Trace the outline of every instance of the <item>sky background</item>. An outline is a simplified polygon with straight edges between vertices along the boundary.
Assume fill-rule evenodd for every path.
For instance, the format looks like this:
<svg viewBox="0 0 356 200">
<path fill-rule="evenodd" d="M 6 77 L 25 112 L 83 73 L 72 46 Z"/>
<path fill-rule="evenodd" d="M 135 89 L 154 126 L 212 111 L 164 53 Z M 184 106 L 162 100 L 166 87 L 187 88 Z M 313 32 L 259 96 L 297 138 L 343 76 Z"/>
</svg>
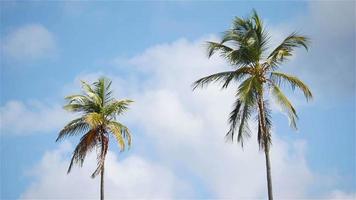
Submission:
<svg viewBox="0 0 356 200">
<path fill-rule="evenodd" d="M 118 119 L 129 127 L 133 135 L 133 145 L 129 151 L 120 153 L 116 143 L 111 141 L 106 166 L 106 193 L 108 198 L 157 198 L 166 199 L 183 198 L 202 199 L 206 198 L 263 199 L 266 195 L 264 154 L 258 148 L 254 133 L 242 150 L 239 144 L 224 142 L 224 136 L 228 128 L 227 119 L 233 103 L 235 84 L 223 91 L 216 86 L 192 92 L 191 83 L 199 77 L 231 68 L 220 57 L 207 58 L 204 44 L 206 40 L 218 41 L 221 33 L 230 27 L 232 19 L 236 16 L 248 16 L 253 8 L 260 14 L 271 36 L 271 49 L 290 33 L 294 31 L 308 35 L 312 42 L 310 51 L 297 50 L 295 56 L 282 67 L 281 71 L 295 74 L 309 85 L 315 96 L 313 101 L 306 103 L 299 92 L 294 93 L 286 86 L 286 91 L 299 113 L 298 132 L 289 128 L 286 116 L 272 102 L 273 116 L 273 143 L 271 154 L 274 193 L 277 199 L 354 199 L 356 194 L 355 129 L 355 1 L 296 1 L 210 2 L 206 1 L 146 2 L 82 1 L 34 2 L 0 1 L 1 94 L 0 105 L 1 120 L 0 129 L 0 199 L 67 199 L 86 199 L 99 197 L 99 179 L 91 179 L 90 175 L 95 168 L 95 155 L 88 156 L 82 169 L 76 168 L 70 175 L 66 175 L 71 153 L 80 138 L 73 138 L 60 143 L 55 143 L 58 132 L 73 116 L 63 110 L 64 96 L 80 92 L 80 80 L 93 81 L 102 76 L 112 78 L 115 97 L 136 100 L 128 112 Z M 255 121 L 250 121 L 251 128 L 256 127 Z"/>
</svg>

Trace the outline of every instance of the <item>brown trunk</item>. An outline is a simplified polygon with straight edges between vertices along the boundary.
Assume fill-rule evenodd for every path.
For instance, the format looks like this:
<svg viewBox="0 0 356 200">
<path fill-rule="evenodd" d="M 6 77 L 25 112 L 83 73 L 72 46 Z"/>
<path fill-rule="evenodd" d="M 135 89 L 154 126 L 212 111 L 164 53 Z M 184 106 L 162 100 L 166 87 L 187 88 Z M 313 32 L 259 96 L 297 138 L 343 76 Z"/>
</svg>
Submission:
<svg viewBox="0 0 356 200">
<path fill-rule="evenodd" d="M 101 171 L 101 175 L 100 190 L 100 199 L 103 200 L 104 200 L 104 166 L 103 166 Z"/>
<path fill-rule="evenodd" d="M 102 163 L 101 175 L 100 188 L 100 199 L 103 200 L 104 200 L 104 163 Z M 101 146 L 102 155 L 100 156 L 105 156 L 104 154 L 105 150 L 104 137 L 104 132 L 102 129 L 101 136 L 101 142 L 102 148 Z M 106 160 L 102 161 L 105 162 L 105 161 Z"/>
<path fill-rule="evenodd" d="M 267 135 L 265 120 L 264 109 L 263 97 L 263 93 L 261 92 L 258 104 L 259 108 L 261 123 L 263 135 L 264 145 L 265 154 L 266 164 L 267 182 L 268 194 L 268 198 L 269 200 L 273 200 L 272 183 L 271 171 L 271 167 L 269 153 L 269 143 Z"/>
</svg>

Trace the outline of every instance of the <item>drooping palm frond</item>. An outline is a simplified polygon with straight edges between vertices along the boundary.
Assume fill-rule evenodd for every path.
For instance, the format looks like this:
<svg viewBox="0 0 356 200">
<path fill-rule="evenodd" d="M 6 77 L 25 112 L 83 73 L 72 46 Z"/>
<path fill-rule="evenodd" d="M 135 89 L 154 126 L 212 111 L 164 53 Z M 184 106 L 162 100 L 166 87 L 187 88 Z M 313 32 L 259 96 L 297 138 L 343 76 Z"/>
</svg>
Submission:
<svg viewBox="0 0 356 200">
<path fill-rule="evenodd" d="M 260 88 L 255 84 L 257 83 L 255 77 L 250 77 L 243 81 L 240 85 L 238 91 L 236 95 L 237 99 L 235 102 L 234 107 L 230 114 L 229 121 L 230 126 L 229 130 L 226 135 L 227 139 L 228 138 L 234 139 L 235 131 L 237 128 L 237 140 L 243 146 L 244 137 L 245 138 L 250 136 L 250 130 L 248 125 L 248 121 L 250 117 L 253 110 L 254 105 L 256 101 L 257 88 Z"/>
<path fill-rule="evenodd" d="M 305 97 L 307 101 L 309 100 L 313 97 L 311 92 L 308 86 L 301 81 L 301 80 L 294 76 L 279 72 L 271 72 L 271 74 L 270 78 L 273 82 L 279 86 L 284 82 L 282 81 L 288 82 L 291 86 L 293 90 L 297 87 L 298 88 L 303 92 Z"/>
<path fill-rule="evenodd" d="M 56 140 L 56 142 L 61 140 L 65 138 L 66 137 L 75 135 L 88 131 L 90 127 L 89 124 L 87 124 L 83 118 L 77 118 L 68 123 L 60 132 Z"/>
<path fill-rule="evenodd" d="M 240 142 L 242 147 L 243 147 L 244 138 L 249 137 L 250 137 L 251 133 L 251 132 L 248 125 L 248 121 L 251 115 L 252 107 L 253 106 L 245 103 L 244 102 L 244 106 L 241 115 L 240 123 L 239 125 L 237 138 L 237 142 Z"/>
<path fill-rule="evenodd" d="M 119 122 L 111 121 L 108 125 L 108 129 L 112 132 L 118 142 L 119 146 L 121 150 L 121 151 L 125 150 L 126 144 L 125 146 L 126 141 L 127 143 L 130 148 L 131 142 L 131 135 L 129 130 L 127 127 L 120 123 Z"/>
<path fill-rule="evenodd" d="M 275 98 L 277 102 L 281 107 L 288 115 L 288 117 L 290 121 L 290 126 L 293 128 L 297 129 L 296 120 L 297 122 L 298 117 L 295 109 L 291 103 L 276 84 L 272 83 L 271 85 L 271 89 L 272 93 Z"/>
<path fill-rule="evenodd" d="M 92 129 L 86 133 L 81 139 L 74 151 L 73 154 L 67 173 L 71 173 L 70 172 L 72 168 L 73 164 L 79 164 L 81 167 L 88 152 L 92 150 L 95 147 L 99 140 L 98 137 L 99 135 L 97 134 L 98 130 L 96 129 Z"/>
<path fill-rule="evenodd" d="M 100 137 L 100 144 L 96 146 L 98 146 L 99 152 L 97 156 L 97 166 L 96 170 L 92 173 L 91 178 L 95 178 L 103 169 L 107 152 L 108 150 L 109 144 L 109 140 L 106 134 L 102 133 Z"/>
<path fill-rule="evenodd" d="M 237 98 L 237 99 L 234 104 L 234 108 L 230 113 L 229 121 L 230 127 L 230 128 L 226 135 L 226 138 L 230 138 L 232 142 L 234 140 L 235 130 L 238 125 L 238 123 L 240 123 L 241 110 L 242 104 L 241 100 Z"/>
<path fill-rule="evenodd" d="M 255 76 L 251 76 L 242 82 L 239 86 L 238 90 L 237 95 L 241 100 L 244 104 L 252 105 L 257 102 L 256 101 L 257 96 L 262 87 Z"/>
<path fill-rule="evenodd" d="M 306 36 L 299 35 L 295 32 L 291 34 L 283 40 L 281 44 L 276 47 L 270 54 L 267 58 L 267 63 L 270 67 L 274 68 L 276 67 L 282 62 L 289 57 L 293 55 L 292 54 L 295 49 L 296 48 L 301 46 L 308 50 L 309 40 Z"/>
</svg>

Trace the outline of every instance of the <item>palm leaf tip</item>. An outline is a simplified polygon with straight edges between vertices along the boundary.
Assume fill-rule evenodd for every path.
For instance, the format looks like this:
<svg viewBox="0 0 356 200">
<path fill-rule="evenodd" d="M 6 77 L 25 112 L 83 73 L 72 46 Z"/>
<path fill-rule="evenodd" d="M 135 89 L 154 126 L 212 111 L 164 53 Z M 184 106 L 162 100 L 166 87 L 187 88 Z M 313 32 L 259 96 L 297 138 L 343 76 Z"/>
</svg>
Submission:
<svg viewBox="0 0 356 200">
<path fill-rule="evenodd" d="M 298 120 L 298 116 L 295 109 L 289 100 L 283 93 L 277 85 L 273 84 L 272 85 L 272 93 L 277 101 L 277 102 L 288 115 L 288 117 L 290 121 L 290 126 L 295 129 L 297 129 L 296 121 Z"/>
<path fill-rule="evenodd" d="M 288 82 L 293 90 L 296 88 L 300 89 L 303 93 L 307 101 L 311 100 L 313 97 L 312 93 L 308 86 L 299 79 L 297 77 L 280 72 L 271 72 L 271 81 L 278 85 L 279 86 L 281 86 L 283 82 Z"/>
</svg>

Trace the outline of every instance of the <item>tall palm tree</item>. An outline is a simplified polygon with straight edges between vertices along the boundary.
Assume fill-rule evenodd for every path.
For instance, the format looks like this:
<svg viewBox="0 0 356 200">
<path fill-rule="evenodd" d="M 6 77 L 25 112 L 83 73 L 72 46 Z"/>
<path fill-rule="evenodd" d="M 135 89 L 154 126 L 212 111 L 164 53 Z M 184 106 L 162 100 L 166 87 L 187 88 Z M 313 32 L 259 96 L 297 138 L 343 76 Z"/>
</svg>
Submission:
<svg viewBox="0 0 356 200">
<path fill-rule="evenodd" d="M 67 173 L 71 171 L 73 164 L 77 164 L 82 167 L 86 154 L 96 148 L 97 152 L 97 168 L 90 177 L 94 178 L 100 173 L 101 178 L 100 187 L 100 196 L 102 200 L 104 199 L 104 167 L 105 159 L 109 145 L 109 137 L 110 135 L 117 140 L 121 151 L 125 150 L 126 142 L 130 147 L 131 143 L 131 135 L 129 129 L 124 125 L 116 121 L 116 117 L 124 113 L 128 109 L 128 105 L 134 101 L 130 100 L 117 100 L 112 97 L 111 85 L 111 81 L 105 78 L 100 78 L 99 80 L 90 85 L 83 81 L 82 82 L 83 94 L 72 95 L 64 98 L 69 102 L 64 107 L 67 111 L 80 113 L 82 116 L 69 122 L 60 132 L 56 141 L 59 141 L 69 136 L 83 135 L 80 140 L 74 151 Z"/>
<path fill-rule="evenodd" d="M 203 87 L 211 83 L 216 82 L 222 83 L 222 89 L 227 88 L 233 80 L 239 83 L 236 92 L 236 98 L 233 109 L 230 114 L 229 119 L 230 128 L 225 136 L 232 139 L 237 138 L 243 147 L 243 140 L 250 135 L 250 131 L 248 122 L 252 115 L 256 115 L 258 123 L 258 143 L 261 150 L 264 150 L 266 163 L 268 194 L 269 200 L 273 199 L 272 187 L 271 168 L 269 152 L 271 144 L 271 128 L 272 124 L 270 111 L 266 96 L 272 96 L 288 115 L 291 127 L 297 128 L 296 123 L 298 117 L 295 109 L 291 103 L 281 90 L 280 86 L 286 83 L 290 84 L 292 89 L 298 88 L 303 92 L 307 100 L 312 99 L 312 94 L 307 85 L 294 76 L 277 71 L 286 60 L 292 56 L 294 49 L 301 46 L 308 50 L 309 39 L 294 32 L 284 39 L 283 42 L 270 52 L 268 50 L 269 36 L 263 25 L 262 21 L 254 9 L 252 15 L 247 18 L 241 18 L 237 17 L 233 20 L 232 27 L 224 33 L 221 42 L 208 42 L 208 58 L 217 53 L 226 60 L 227 60 L 234 70 L 217 73 L 200 79 L 193 83 L 193 90 L 199 87 Z M 270 92 L 271 95 L 266 95 L 265 92 Z"/>
</svg>

